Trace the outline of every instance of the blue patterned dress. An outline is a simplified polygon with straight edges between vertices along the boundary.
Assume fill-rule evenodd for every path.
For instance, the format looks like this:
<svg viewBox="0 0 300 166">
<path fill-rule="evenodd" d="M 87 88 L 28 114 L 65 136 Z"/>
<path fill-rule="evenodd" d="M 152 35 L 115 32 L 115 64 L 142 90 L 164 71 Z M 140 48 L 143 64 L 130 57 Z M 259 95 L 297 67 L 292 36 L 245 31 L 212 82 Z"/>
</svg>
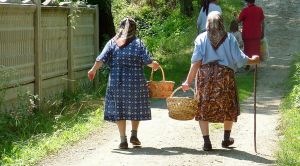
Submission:
<svg viewBox="0 0 300 166">
<path fill-rule="evenodd" d="M 147 81 L 144 74 L 144 66 L 153 62 L 147 50 L 143 44 L 140 39 L 136 38 L 126 46 L 122 48 L 118 47 L 114 40 L 108 41 L 105 47 L 101 53 L 97 58 L 96 61 L 101 61 L 109 65 L 110 71 L 107 90 L 106 89 L 104 119 L 108 121 L 129 120 L 151 120 L 151 114 L 149 98 L 149 91 L 147 85 Z"/>
</svg>

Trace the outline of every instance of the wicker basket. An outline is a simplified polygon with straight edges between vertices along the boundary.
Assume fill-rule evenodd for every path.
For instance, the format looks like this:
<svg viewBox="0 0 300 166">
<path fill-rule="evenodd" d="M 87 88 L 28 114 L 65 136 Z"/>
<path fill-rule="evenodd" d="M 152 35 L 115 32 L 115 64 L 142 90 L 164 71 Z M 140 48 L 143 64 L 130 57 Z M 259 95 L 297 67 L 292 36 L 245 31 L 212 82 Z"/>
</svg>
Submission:
<svg viewBox="0 0 300 166">
<path fill-rule="evenodd" d="M 150 97 L 153 98 L 163 98 L 163 99 L 168 97 L 172 94 L 174 86 L 174 82 L 172 81 L 165 81 L 165 75 L 163 70 L 161 66 L 160 67 L 162 73 L 162 77 L 163 77 L 162 81 L 153 81 L 153 70 L 152 70 L 150 78 L 150 81 L 148 81 L 148 85 L 150 93 Z"/>
<path fill-rule="evenodd" d="M 168 111 L 169 109 L 169 117 L 176 120 L 193 120 L 197 112 L 198 102 L 195 98 L 187 97 L 173 97 L 173 96 L 179 89 L 183 89 L 182 88 L 180 85 L 171 95 L 171 96 L 166 99 L 167 105 Z M 194 92 L 194 96 L 195 95 L 195 91 L 192 89 L 190 89 Z"/>
</svg>

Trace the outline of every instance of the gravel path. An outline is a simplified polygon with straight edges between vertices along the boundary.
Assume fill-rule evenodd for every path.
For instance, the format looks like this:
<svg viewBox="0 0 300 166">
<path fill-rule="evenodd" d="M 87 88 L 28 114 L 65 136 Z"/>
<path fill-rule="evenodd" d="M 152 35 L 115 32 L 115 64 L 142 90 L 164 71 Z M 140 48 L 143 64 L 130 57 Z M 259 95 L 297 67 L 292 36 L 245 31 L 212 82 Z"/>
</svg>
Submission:
<svg viewBox="0 0 300 166">
<path fill-rule="evenodd" d="M 86 139 L 70 147 L 66 148 L 57 154 L 53 155 L 42 161 L 38 165 L 54 166 L 52 165 L 63 166 L 71 165 L 74 166 L 85 165 L 92 166 L 110 166 L 163 165 L 161 166 L 174 165 L 208 165 L 221 166 L 228 165 L 232 166 L 243 165 L 275 165 L 275 154 L 280 137 L 276 129 L 280 118 L 278 110 L 279 105 L 284 94 L 284 87 L 285 83 L 288 78 L 289 65 L 292 58 L 292 54 L 299 50 L 300 18 L 300 4 L 299 0 L 257 0 L 259 5 L 263 6 L 265 11 L 267 27 L 266 35 L 269 42 L 270 52 L 271 58 L 259 67 L 259 71 L 257 93 L 258 106 L 257 107 L 257 147 L 258 153 L 254 153 L 253 136 L 253 97 L 251 97 L 243 103 L 241 105 L 243 112 L 239 118 L 237 123 L 234 124 L 232 135 L 235 139 L 234 149 L 225 149 L 221 147 L 221 141 L 223 137 L 222 127 L 210 133 L 214 150 L 210 152 L 205 152 L 201 149 L 203 141 L 198 124 L 194 121 L 176 121 L 168 118 L 168 112 L 164 101 L 153 101 L 152 107 L 153 120 L 141 123 L 140 130 L 138 134 L 143 146 L 142 148 L 131 148 L 128 150 L 121 150 L 117 149 L 119 142 L 119 137 L 117 128 L 114 124 L 106 123 L 104 128 L 100 129 L 92 134 Z M 130 129 L 128 128 L 126 133 L 130 134 Z"/>
</svg>

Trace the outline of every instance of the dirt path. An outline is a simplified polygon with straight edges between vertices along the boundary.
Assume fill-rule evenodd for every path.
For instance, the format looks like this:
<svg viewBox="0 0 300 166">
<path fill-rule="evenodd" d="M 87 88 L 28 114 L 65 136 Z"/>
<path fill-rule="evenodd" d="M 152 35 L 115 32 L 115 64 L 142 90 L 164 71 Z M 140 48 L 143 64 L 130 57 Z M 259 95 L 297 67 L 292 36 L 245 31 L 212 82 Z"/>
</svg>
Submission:
<svg viewBox="0 0 300 166">
<path fill-rule="evenodd" d="M 288 77 L 289 66 L 292 56 L 290 55 L 298 50 L 300 29 L 299 25 L 300 21 L 300 4 L 299 0 L 258 0 L 257 3 L 263 6 L 265 11 L 267 27 L 267 35 L 269 42 L 271 58 L 259 68 L 259 72 L 257 100 L 258 100 L 257 131 L 257 144 L 258 154 L 254 153 L 253 142 L 253 98 L 251 97 L 241 105 L 244 111 L 237 122 L 234 126 L 232 134 L 236 141 L 233 149 L 223 149 L 221 146 L 221 141 L 223 137 L 223 133 L 222 129 L 216 130 L 210 134 L 212 139 L 213 151 L 209 152 L 202 151 L 201 147 L 203 142 L 197 122 L 193 121 L 188 121 L 184 122 L 172 120 L 168 116 L 164 101 L 156 101 L 152 105 L 153 120 L 141 123 L 139 137 L 143 144 L 143 148 L 131 148 L 128 150 L 118 150 L 119 137 L 116 126 L 107 122 L 104 129 L 96 132 L 86 139 L 71 147 L 67 148 L 56 155 L 51 156 L 37 165 L 51 165 L 65 166 L 69 165 L 110 166 L 162 165 L 221 165 L 274 165 L 275 160 L 274 156 L 277 146 L 277 142 L 280 138 L 276 129 L 279 119 L 278 107 L 284 93 L 284 85 Z M 130 131 L 129 128 L 127 131 L 129 136 Z"/>
</svg>

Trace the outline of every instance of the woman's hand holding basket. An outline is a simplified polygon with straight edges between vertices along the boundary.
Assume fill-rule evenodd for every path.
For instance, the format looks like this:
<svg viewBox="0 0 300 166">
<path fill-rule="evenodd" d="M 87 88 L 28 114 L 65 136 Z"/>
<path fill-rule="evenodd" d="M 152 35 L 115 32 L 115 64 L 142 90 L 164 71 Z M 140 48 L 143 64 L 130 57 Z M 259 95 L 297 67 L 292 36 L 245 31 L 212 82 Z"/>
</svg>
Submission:
<svg viewBox="0 0 300 166">
<path fill-rule="evenodd" d="M 153 61 L 153 69 L 154 71 L 158 70 L 160 65 L 159 64 L 157 61 Z"/>
<path fill-rule="evenodd" d="M 194 96 L 194 97 L 174 97 L 174 95 L 179 89 L 183 89 L 183 86 L 181 86 L 174 90 L 172 94 L 166 99 L 167 105 L 167 107 L 169 111 L 169 117 L 178 120 L 193 120 L 197 112 L 198 102 L 199 101 L 195 98 L 195 91 L 191 88 L 189 88 L 188 84 L 186 84 L 189 89 L 193 92 Z"/>
<path fill-rule="evenodd" d="M 161 66 L 155 61 L 152 62 L 152 63 L 148 65 L 148 66 L 152 68 L 151 74 L 150 76 L 150 80 L 148 81 L 148 85 L 151 99 L 152 98 L 166 98 L 170 96 L 170 94 L 172 94 L 174 86 L 175 83 L 172 81 L 166 81 L 165 79 L 165 75 L 163 70 Z M 153 81 L 153 75 L 156 68 L 156 71 L 159 67 L 160 68 L 162 73 L 162 80 L 160 81 Z"/>
<path fill-rule="evenodd" d="M 189 83 L 186 81 L 183 83 L 182 84 L 182 89 L 184 92 L 190 89 Z"/>
<path fill-rule="evenodd" d="M 152 63 L 147 66 L 151 67 L 155 72 L 158 68 L 159 69 L 160 66 L 158 62 L 157 61 L 153 61 Z"/>
</svg>

